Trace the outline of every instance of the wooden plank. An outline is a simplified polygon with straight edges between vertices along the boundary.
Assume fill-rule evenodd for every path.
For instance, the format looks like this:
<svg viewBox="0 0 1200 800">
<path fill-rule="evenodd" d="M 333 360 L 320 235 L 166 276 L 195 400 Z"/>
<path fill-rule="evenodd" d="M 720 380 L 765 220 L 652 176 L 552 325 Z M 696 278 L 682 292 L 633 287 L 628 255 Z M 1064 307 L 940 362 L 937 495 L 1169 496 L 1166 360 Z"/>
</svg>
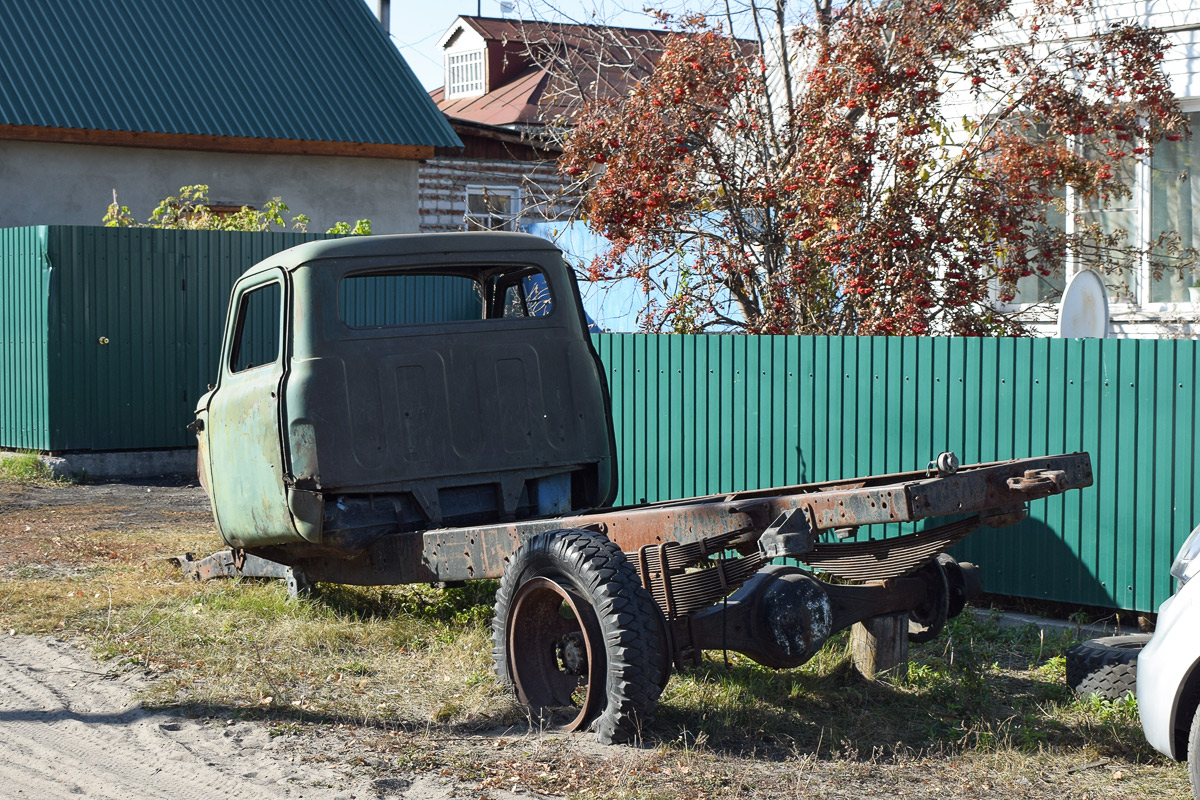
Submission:
<svg viewBox="0 0 1200 800">
<path fill-rule="evenodd" d="M 135 147 L 162 149 L 263 154 L 359 157 L 411 160 L 424 160 L 434 157 L 434 146 L 373 143 L 318 141 L 130 131 L 114 131 L 56 128 L 15 125 L 0 125 L 0 139 L 41 142 Z"/>
<path fill-rule="evenodd" d="M 907 670 L 909 654 L 908 627 L 909 620 L 907 612 L 874 617 L 852 625 L 851 647 L 854 666 L 869 681 L 886 674 L 897 674 Z"/>
</svg>

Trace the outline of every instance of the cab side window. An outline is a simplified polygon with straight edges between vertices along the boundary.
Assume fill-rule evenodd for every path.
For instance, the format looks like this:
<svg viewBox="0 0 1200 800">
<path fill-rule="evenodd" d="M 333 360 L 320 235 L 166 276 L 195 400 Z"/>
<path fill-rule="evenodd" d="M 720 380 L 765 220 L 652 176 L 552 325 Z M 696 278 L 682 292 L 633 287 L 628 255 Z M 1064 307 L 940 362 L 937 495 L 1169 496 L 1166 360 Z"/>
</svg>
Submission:
<svg viewBox="0 0 1200 800">
<path fill-rule="evenodd" d="M 281 337 L 282 293 L 280 283 L 271 283 L 243 294 L 240 302 L 230 370 L 235 373 L 274 362 L 279 358 Z"/>
</svg>

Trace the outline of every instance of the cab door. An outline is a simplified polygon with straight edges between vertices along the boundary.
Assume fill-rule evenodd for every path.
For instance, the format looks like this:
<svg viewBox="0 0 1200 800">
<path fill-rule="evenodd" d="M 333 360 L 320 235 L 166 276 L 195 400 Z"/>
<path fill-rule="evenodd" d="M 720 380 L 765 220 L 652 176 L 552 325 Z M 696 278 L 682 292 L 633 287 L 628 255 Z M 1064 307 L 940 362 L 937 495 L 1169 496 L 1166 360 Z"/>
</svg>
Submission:
<svg viewBox="0 0 1200 800">
<path fill-rule="evenodd" d="M 218 384 L 209 401 L 207 428 L 210 486 L 216 520 L 226 542 L 239 548 L 293 541 L 299 538 L 287 505 L 281 433 L 281 401 L 289 350 L 286 337 L 290 290 L 287 273 L 280 268 L 252 275 L 235 286 L 224 343 Z"/>
</svg>

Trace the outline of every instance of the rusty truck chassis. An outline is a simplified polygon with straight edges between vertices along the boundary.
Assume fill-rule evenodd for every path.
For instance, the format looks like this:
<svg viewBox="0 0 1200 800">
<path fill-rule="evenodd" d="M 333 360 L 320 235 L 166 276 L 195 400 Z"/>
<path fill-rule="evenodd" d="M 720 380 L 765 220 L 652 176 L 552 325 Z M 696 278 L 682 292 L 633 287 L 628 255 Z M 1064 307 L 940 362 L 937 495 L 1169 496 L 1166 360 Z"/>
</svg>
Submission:
<svg viewBox="0 0 1200 800">
<path fill-rule="evenodd" d="M 197 403 L 198 468 L 228 551 L 182 563 L 195 576 L 242 575 L 285 577 L 295 592 L 316 581 L 363 585 L 438 584 L 498 578 L 491 653 L 497 675 L 540 722 L 594 730 L 603 742 L 637 738 L 672 670 L 718 648 L 739 652 L 769 667 L 788 667 L 808 660 L 830 635 L 859 621 L 877 642 L 883 630 L 898 663 L 905 642 L 930 638 L 980 590 L 978 571 L 944 552 L 975 529 L 1017 524 L 1031 501 L 1092 484 L 1087 454 L 1052 456 L 961 467 L 952 453 L 942 453 L 924 471 L 767 489 L 615 508 L 617 448 L 605 368 L 589 336 L 574 276 L 556 247 L 532 235 L 490 232 L 348 238 L 310 243 L 276 254 L 250 268 L 233 288 L 217 382 Z M 529 305 L 529 291 L 545 292 L 547 303 Z"/>
<path fill-rule="evenodd" d="M 907 612 L 911 640 L 928 640 L 980 590 L 977 568 L 949 557 L 943 552 L 980 526 L 1005 527 L 1023 520 L 1029 502 L 1093 483 L 1088 454 L 1059 455 L 959 467 L 952 454 L 943 454 L 924 471 L 875 476 L 592 511 L 560 517 L 504 521 L 487 525 L 390 533 L 376 538 L 355 554 L 294 545 L 227 551 L 183 565 L 199 578 L 238 574 L 287 578 L 294 589 L 319 581 L 364 585 L 389 585 L 424 582 L 445 586 L 475 579 L 500 578 L 517 548 L 537 535 L 586 530 L 607 538 L 624 552 L 661 613 L 661 635 L 671 667 L 697 661 L 704 649 L 734 650 L 770 667 L 792 667 L 809 659 L 829 636 L 862 620 Z M 538 599 L 516 604 L 507 625 L 523 638 L 508 666 L 519 697 L 540 714 L 556 695 L 570 710 L 559 722 L 571 730 L 585 725 L 597 714 L 602 676 L 596 670 L 599 631 L 583 620 L 563 628 L 556 608 L 560 600 L 576 614 L 583 603 L 575 593 L 544 577 L 523 586 L 523 594 L 542 592 Z M 953 521 L 906 535 L 864 539 L 856 535 L 862 526 L 915 522 L 949 516 Z M 781 558 L 804 564 L 808 570 L 777 564 Z M 563 681 L 576 688 L 558 691 L 553 684 Z M 548 669 L 541 651 L 555 652 Z M 813 571 L 833 577 L 833 582 L 817 579 Z"/>
</svg>

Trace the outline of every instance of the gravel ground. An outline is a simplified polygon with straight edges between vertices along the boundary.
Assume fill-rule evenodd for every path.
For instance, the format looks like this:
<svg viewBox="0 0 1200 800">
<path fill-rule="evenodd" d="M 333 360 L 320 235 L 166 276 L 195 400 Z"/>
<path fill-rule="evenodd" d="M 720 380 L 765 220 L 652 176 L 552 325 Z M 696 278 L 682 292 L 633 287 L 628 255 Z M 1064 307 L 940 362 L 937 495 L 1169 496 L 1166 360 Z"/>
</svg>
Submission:
<svg viewBox="0 0 1200 800">
<path fill-rule="evenodd" d="M 206 493 L 197 482 L 180 483 L 170 479 L 120 483 L 116 482 L 54 485 L 21 484 L 9 483 L 0 484 L 0 517 L 6 517 L 14 512 L 49 508 L 93 505 L 119 508 L 119 516 L 106 522 L 113 524 L 148 526 L 172 519 L 181 512 L 209 515 L 210 507 Z"/>
</svg>

